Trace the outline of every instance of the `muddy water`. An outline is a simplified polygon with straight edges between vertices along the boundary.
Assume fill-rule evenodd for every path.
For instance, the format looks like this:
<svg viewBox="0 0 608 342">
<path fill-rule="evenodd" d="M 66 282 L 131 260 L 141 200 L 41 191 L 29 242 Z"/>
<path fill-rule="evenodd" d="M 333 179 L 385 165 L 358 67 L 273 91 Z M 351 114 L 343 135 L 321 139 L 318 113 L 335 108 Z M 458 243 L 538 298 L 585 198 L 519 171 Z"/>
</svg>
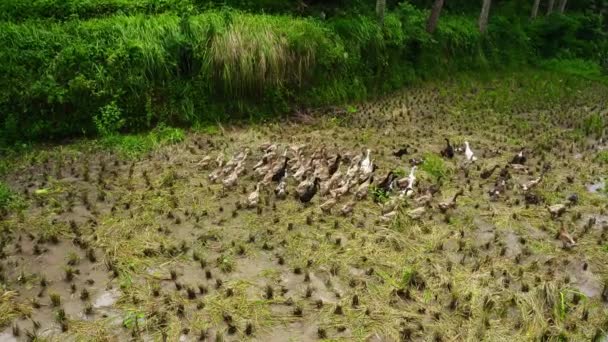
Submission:
<svg viewBox="0 0 608 342">
<path fill-rule="evenodd" d="M 560 324 L 548 323 L 547 332 L 563 332 L 573 340 L 588 340 L 587 331 L 603 323 L 608 312 L 601 304 L 602 275 L 608 274 L 599 246 L 606 244 L 600 215 L 595 227 L 584 236 L 580 229 L 591 213 L 601 213 L 601 207 L 583 200 L 560 217 L 550 217 L 545 206 L 558 204 L 583 185 L 579 180 L 565 181 L 572 170 L 580 170 L 582 180 L 603 171 L 589 161 L 590 151 L 576 149 L 564 156 L 564 149 L 542 140 L 561 141 L 561 132 L 542 129 L 548 137 L 539 137 L 537 129 L 527 133 L 496 125 L 501 120 L 480 120 L 472 125 L 467 112 L 464 120 L 438 117 L 452 102 L 425 93 L 409 98 L 393 98 L 364 106 L 343 121 L 311 116 L 305 125 L 289 122 L 246 128 L 231 127 L 214 136 L 190 134 L 183 143 L 165 147 L 133 162 L 107 155 L 64 160 L 63 169 L 54 172 L 56 158 L 8 177 L 18 192 L 46 189 L 53 193 L 33 201 L 23 221 L 10 222 L 18 227 L 4 249 L 7 256 L 2 262 L 10 288 L 19 291 L 18 301 L 27 305 L 36 297 L 40 304 L 31 317 L 41 323 L 40 334 L 65 339 L 55 319 L 56 308 L 50 307 L 49 293 L 57 293 L 71 322 L 83 321 L 99 328 L 105 319 L 111 330 L 98 340 L 125 340 L 137 332 L 121 327 L 126 310 L 141 312 L 146 331 L 140 334 L 144 340 L 161 340 L 165 332 L 169 341 L 194 340 L 204 330 L 212 338 L 221 333 L 225 341 L 260 340 L 279 341 L 348 340 L 391 341 L 410 334 L 412 340 L 484 340 L 497 336 L 512 340 L 540 339 L 528 315 L 533 311 L 541 322 L 561 322 L 543 302 L 529 306 L 531 295 L 547 289 L 577 289 L 590 298 L 570 310 L 567 319 L 584 328 L 569 331 Z M 287 199 L 274 198 L 274 183 L 262 188 L 259 209 L 244 209 L 244 204 L 258 180 L 251 167 L 262 158 L 262 143 L 277 143 L 276 155 L 306 142 L 304 161 L 317 154 L 326 159 L 340 153 L 345 157 L 340 172 L 345 173 L 352 158 L 370 148 L 378 180 L 394 169 L 406 175 L 416 161 L 433 155 L 441 160 L 434 165 L 419 165 L 415 190 L 396 211 L 394 221 L 380 219 L 380 205 L 370 198 L 357 199 L 350 193 L 339 199 L 331 214 L 318 208 L 329 196 L 316 195 L 311 204 L 303 205 L 292 196 L 299 181 L 289 179 Z M 233 189 L 207 179 L 216 166 L 202 167 L 199 162 L 207 155 L 214 161 L 221 151 L 225 161 L 250 148 L 244 172 Z M 499 195 L 491 199 L 488 194 L 500 181 L 498 169 L 491 178 L 480 180 L 482 170 L 507 164 L 523 145 L 528 149 L 527 170 L 510 167 Z M 452 159 L 438 158 L 448 136 L 457 148 L 468 140 L 479 159 L 474 165 L 466 162 L 460 152 Z M 553 166 L 533 191 L 541 200 L 538 205 L 525 206 L 523 184 L 536 178 L 546 163 Z M 563 224 L 580 244 L 567 251 L 556 236 Z M 34 253 L 35 241 L 50 229 L 57 229 L 58 243 L 40 242 L 41 254 Z M 441 212 L 438 205 L 462 188 L 464 192 L 456 208 Z M 78 236 L 96 249 L 97 261 L 91 262 L 75 241 Z M 79 271 L 70 282 L 64 278 L 68 260 L 77 256 L 71 267 Z M 116 280 L 106 266 L 116 260 L 122 272 Z M 406 218 L 407 211 L 424 207 L 424 214 L 416 220 Z M 408 155 L 400 159 L 392 152 L 410 144 Z M 340 215 L 340 208 L 353 200 L 353 213 Z M 32 329 L 30 320 L 16 319 L 22 330 Z M 582 309 L 590 310 L 587 321 L 579 319 Z M 444 169 L 441 180 L 435 177 L 433 168 Z M 42 274 L 49 282 L 44 290 L 39 284 Z M 94 313 L 84 316 L 85 305 L 90 304 Z M 202 290 L 189 299 L 188 288 Z M 80 299 L 81 289 L 88 289 L 88 299 Z M 79 233 L 72 231 L 70 221 L 78 227 Z M 10 340 L 10 327 L 2 336 Z M 583 260 L 590 265 L 583 271 Z"/>
<path fill-rule="evenodd" d="M 587 185 L 587 190 L 592 193 L 597 193 L 602 192 L 605 190 L 605 186 L 606 186 L 605 180 L 601 179 L 603 180 L 598 181 L 598 182 Z"/>
</svg>

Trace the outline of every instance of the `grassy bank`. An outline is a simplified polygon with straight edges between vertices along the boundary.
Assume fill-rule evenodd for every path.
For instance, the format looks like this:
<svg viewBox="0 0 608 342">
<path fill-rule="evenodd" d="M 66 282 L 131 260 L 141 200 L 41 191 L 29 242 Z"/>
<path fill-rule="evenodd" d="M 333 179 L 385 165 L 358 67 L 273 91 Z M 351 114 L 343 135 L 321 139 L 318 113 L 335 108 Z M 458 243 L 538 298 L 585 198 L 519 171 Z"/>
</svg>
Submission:
<svg viewBox="0 0 608 342">
<path fill-rule="evenodd" d="M 373 18 L 361 15 L 337 16 L 329 20 L 278 15 L 251 14 L 230 10 L 214 10 L 195 15 L 180 16 L 169 13 L 152 16 L 138 15 L 118 15 L 99 19 L 58 22 L 0 22 L 0 73 L 4 75 L 0 82 L 0 138 L 0 144 L 11 145 L 17 141 L 44 140 L 112 132 L 145 130 L 161 123 L 181 125 L 230 119 L 257 118 L 286 112 L 292 108 L 317 106 L 363 100 L 394 90 L 422 79 L 441 78 L 456 72 L 471 71 L 505 70 L 537 63 L 541 58 L 587 56 L 600 56 L 604 42 L 586 16 L 552 16 L 529 24 L 523 20 L 497 16 L 493 18 L 487 35 L 480 35 L 474 18 L 447 14 L 442 18 L 437 32 L 431 36 L 424 29 L 427 12 L 405 3 L 386 15 L 383 28 Z"/>
</svg>

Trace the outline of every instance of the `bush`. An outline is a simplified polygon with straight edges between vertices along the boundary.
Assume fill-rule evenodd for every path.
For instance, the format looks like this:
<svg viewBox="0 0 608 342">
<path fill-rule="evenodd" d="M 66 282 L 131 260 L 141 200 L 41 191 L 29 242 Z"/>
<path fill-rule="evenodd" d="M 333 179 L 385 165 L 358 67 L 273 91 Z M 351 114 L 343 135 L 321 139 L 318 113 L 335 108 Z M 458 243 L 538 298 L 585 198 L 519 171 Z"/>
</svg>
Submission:
<svg viewBox="0 0 608 342">
<path fill-rule="evenodd" d="M 116 104 L 114 100 L 111 103 L 101 108 L 100 113 L 94 117 L 94 122 L 98 133 L 103 136 L 107 136 L 115 134 L 125 125 L 125 121 L 122 117 L 122 111 Z"/>
<path fill-rule="evenodd" d="M 479 34 L 474 16 L 443 14 L 436 33 L 431 36 L 424 29 L 428 12 L 403 2 L 386 15 L 384 27 L 379 27 L 373 17 L 364 15 L 336 16 L 326 20 L 279 15 L 253 14 L 225 9 L 190 15 L 210 3 L 196 0 L 171 1 L 167 0 L 40 1 L 24 0 L 33 6 L 69 7 L 64 12 L 104 13 L 105 4 L 151 8 L 170 8 L 170 12 L 158 15 L 117 15 L 89 20 L 0 22 L 0 114 L 0 144 L 12 144 L 18 137 L 23 140 L 55 139 L 72 136 L 142 131 L 163 123 L 177 126 L 228 119 L 248 119 L 285 112 L 292 107 L 334 104 L 363 99 L 397 89 L 420 79 L 440 77 L 464 70 L 493 70 L 526 63 L 539 52 L 542 56 L 565 55 L 605 54 L 605 39 L 597 29 L 597 19 L 577 15 L 540 18 L 530 26 L 528 22 L 496 15 L 492 17 L 488 34 Z M 17 0 L 7 0 L 1 6 L 21 6 Z M 240 6 L 253 6 L 253 2 L 232 0 Z M 266 0 L 278 6 L 278 1 Z"/>
</svg>

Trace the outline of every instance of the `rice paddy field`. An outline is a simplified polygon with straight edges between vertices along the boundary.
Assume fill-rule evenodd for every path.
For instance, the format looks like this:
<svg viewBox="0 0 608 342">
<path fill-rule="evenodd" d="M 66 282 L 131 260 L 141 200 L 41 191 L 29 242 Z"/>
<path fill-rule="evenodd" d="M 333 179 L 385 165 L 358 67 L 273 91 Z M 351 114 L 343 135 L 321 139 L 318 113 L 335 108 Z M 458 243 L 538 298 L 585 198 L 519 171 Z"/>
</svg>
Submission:
<svg viewBox="0 0 608 342">
<path fill-rule="evenodd" d="M 605 139 L 608 110 L 608 88 L 602 83 L 555 76 L 545 77 L 525 73 L 481 81 L 429 83 L 398 92 L 376 101 L 293 113 L 289 118 L 261 123 L 227 125 L 188 131 L 174 129 L 155 140 L 148 135 L 118 136 L 110 140 L 88 140 L 30 149 L 3 160 L 2 191 L 7 193 L 0 220 L 0 341 L 594 341 L 606 341 L 608 326 L 608 143 Z M 450 142 L 454 156 L 446 151 L 446 137 Z M 312 191 L 314 196 L 306 204 L 301 200 Z M 392 170 L 395 182 L 383 182 Z"/>
</svg>

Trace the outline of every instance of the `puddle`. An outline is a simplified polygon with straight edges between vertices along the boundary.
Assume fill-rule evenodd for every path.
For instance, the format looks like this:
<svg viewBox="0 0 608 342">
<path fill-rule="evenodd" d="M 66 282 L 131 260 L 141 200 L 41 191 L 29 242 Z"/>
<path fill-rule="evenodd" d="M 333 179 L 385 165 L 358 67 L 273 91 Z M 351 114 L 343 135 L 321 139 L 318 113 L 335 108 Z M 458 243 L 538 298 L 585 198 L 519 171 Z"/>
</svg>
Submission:
<svg viewBox="0 0 608 342">
<path fill-rule="evenodd" d="M 477 217 L 473 221 L 474 225 L 479 229 L 475 233 L 474 243 L 476 247 L 484 246 L 488 243 L 490 243 L 494 240 L 495 234 L 495 226 Z"/>
<path fill-rule="evenodd" d="M 506 253 L 507 257 L 514 257 L 521 253 L 521 248 L 520 239 L 514 232 L 510 231 L 506 233 L 505 242 L 507 248 L 507 252 Z"/>
<path fill-rule="evenodd" d="M 113 305 L 117 302 L 120 297 L 120 292 L 117 290 L 110 290 L 108 291 L 102 292 L 95 300 L 93 303 L 93 307 L 96 308 L 104 308 L 109 307 Z"/>
<path fill-rule="evenodd" d="M 13 336 L 12 332 L 12 328 L 9 327 L 6 331 L 0 333 L 0 342 L 18 342 L 18 339 Z"/>
<path fill-rule="evenodd" d="M 574 262 L 571 262 L 567 268 L 568 274 L 570 275 L 572 283 L 578 290 L 586 296 L 592 298 L 599 298 L 603 290 L 603 285 L 598 276 L 597 276 L 588 268 L 587 270 L 583 270 L 583 262 L 578 261 Z"/>
<path fill-rule="evenodd" d="M 292 341 L 305 342 L 318 341 L 319 339 L 317 333 L 318 327 L 311 322 L 293 322 L 295 323 L 290 323 L 284 326 L 280 326 L 274 327 L 270 333 L 269 333 L 259 339 L 268 342 L 279 342 Z"/>
<path fill-rule="evenodd" d="M 586 186 L 588 191 L 591 193 L 596 193 L 603 192 L 605 189 L 605 179 L 604 181 L 603 179 L 598 182 L 590 184 Z"/>
</svg>

